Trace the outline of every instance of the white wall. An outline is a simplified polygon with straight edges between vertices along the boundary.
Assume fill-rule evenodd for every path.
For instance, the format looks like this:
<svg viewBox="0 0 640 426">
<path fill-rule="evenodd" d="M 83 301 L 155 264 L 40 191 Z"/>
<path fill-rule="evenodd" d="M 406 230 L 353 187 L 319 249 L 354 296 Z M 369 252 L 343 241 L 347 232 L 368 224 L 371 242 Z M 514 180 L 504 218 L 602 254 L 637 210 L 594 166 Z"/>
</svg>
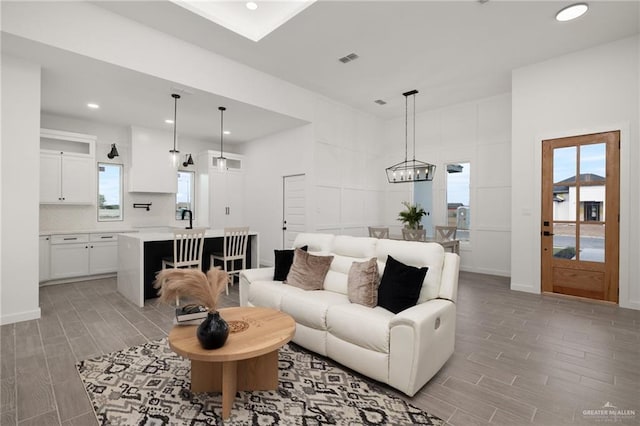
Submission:
<svg viewBox="0 0 640 426">
<path fill-rule="evenodd" d="M 273 265 L 273 249 L 282 249 L 283 177 L 289 175 L 306 174 L 306 231 L 362 236 L 368 235 L 367 226 L 379 223 L 384 209 L 384 170 L 377 166 L 380 161 L 382 124 L 380 120 L 339 103 L 317 96 L 312 124 L 252 141 L 244 146 L 246 161 L 245 217 L 251 227 L 260 233 L 261 256 L 260 263 L 266 265 Z"/>
<path fill-rule="evenodd" d="M 513 105 L 512 198 L 511 210 L 512 224 L 511 289 L 540 293 L 541 140 L 545 139 L 621 129 L 621 189 L 620 250 L 620 306 L 640 309 L 640 262 L 640 233 L 638 215 L 640 208 L 640 175 L 637 165 L 640 161 L 638 88 L 640 76 L 639 56 L 640 40 L 636 36 L 515 70 L 513 74 L 512 93 Z"/>
<path fill-rule="evenodd" d="M 273 249 L 282 249 L 283 185 L 283 176 L 299 174 L 305 174 L 307 186 L 313 174 L 312 165 L 312 148 L 313 125 L 307 125 L 289 130 L 252 141 L 243 145 L 243 152 L 245 156 L 245 192 L 244 215 L 248 226 L 260 234 L 260 265 L 273 265 Z M 309 217 L 310 208 L 308 205 L 306 211 Z M 307 197 L 308 204 L 312 197 Z"/>
<path fill-rule="evenodd" d="M 128 229 L 147 226 L 184 226 L 184 222 L 175 220 L 175 194 L 129 193 L 129 171 L 131 164 L 131 132 L 129 127 L 111 125 L 49 114 L 42 114 L 41 119 L 42 127 L 47 128 L 89 134 L 97 136 L 96 149 L 96 162 L 123 164 L 124 190 L 124 221 L 98 222 L 96 206 L 40 205 L 40 218 L 39 227 L 40 231 L 107 230 Z M 179 137 L 179 148 L 181 154 L 192 153 L 194 161 L 197 161 L 196 154 L 216 147 L 215 140 L 200 140 L 184 137 Z M 112 143 L 116 143 L 120 155 L 112 159 L 106 158 Z M 133 203 L 148 203 L 152 203 L 150 211 L 133 208 Z M 165 129 L 167 135 L 172 140 L 172 129 Z M 183 170 L 196 171 L 195 166 L 190 166 Z M 196 204 L 194 219 L 198 218 L 198 208 Z M 232 153 L 235 146 L 230 146 Z"/>
<path fill-rule="evenodd" d="M 511 172 L 510 158 L 511 140 L 511 97 L 510 93 L 416 114 L 416 159 L 434 164 L 437 168 L 433 184 L 432 224 L 437 225 L 446 225 L 446 163 L 471 162 L 471 184 L 470 193 L 471 215 L 471 241 L 461 245 L 461 270 L 508 276 L 510 271 L 510 214 Z M 386 204 L 384 224 L 391 227 L 392 234 L 400 235 L 402 225 L 397 220 L 399 211 L 403 209 L 401 201 L 413 201 L 413 184 L 395 184 L 386 184 Z M 404 117 L 387 122 L 385 132 L 388 152 L 381 170 L 404 159 Z M 412 139 L 410 135 L 408 157 L 412 158 Z"/>
<path fill-rule="evenodd" d="M 40 80 L 40 66 L 5 55 L 2 55 L 2 69 L 1 84 L 2 88 L 1 135 L 1 179 L 3 183 L 1 194 L 1 267 L 0 286 L 1 312 L 0 323 L 4 324 L 38 318 L 40 317 L 38 286 L 38 227 L 39 177 Z"/>
</svg>

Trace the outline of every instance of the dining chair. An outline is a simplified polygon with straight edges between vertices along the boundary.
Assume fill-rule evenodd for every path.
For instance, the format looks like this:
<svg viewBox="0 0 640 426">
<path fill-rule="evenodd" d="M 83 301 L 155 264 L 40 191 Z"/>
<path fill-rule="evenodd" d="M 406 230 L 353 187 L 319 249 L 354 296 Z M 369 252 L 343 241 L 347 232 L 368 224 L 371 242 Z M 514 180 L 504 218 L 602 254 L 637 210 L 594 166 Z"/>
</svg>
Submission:
<svg viewBox="0 0 640 426">
<path fill-rule="evenodd" d="M 435 226 L 435 231 L 436 241 L 451 241 L 456 239 L 457 227 L 453 226 Z"/>
<path fill-rule="evenodd" d="M 195 228 L 191 229 L 173 229 L 174 238 L 173 245 L 173 257 L 166 257 L 162 258 L 162 269 L 173 268 L 195 268 L 202 269 L 202 257 L 204 242 L 205 228 Z M 176 306 L 179 306 L 179 298 L 176 298 Z"/>
<path fill-rule="evenodd" d="M 369 234 L 369 238 L 370 237 L 381 239 L 388 239 L 389 237 L 389 228 L 387 227 L 368 227 Z"/>
<path fill-rule="evenodd" d="M 223 253 L 215 252 L 211 254 L 211 265 L 214 266 L 216 260 L 223 262 L 223 270 L 229 274 L 229 281 L 226 287 L 226 294 L 229 295 L 229 282 L 233 285 L 233 276 L 238 275 L 241 270 L 246 269 L 246 256 L 248 239 L 249 227 L 236 227 L 232 228 L 224 228 Z M 236 269 L 237 261 L 240 261 L 241 267 Z"/>
<path fill-rule="evenodd" d="M 424 229 L 411 229 L 403 228 L 402 231 L 402 235 L 404 240 L 413 241 L 425 241 L 426 237 L 426 230 Z"/>
</svg>

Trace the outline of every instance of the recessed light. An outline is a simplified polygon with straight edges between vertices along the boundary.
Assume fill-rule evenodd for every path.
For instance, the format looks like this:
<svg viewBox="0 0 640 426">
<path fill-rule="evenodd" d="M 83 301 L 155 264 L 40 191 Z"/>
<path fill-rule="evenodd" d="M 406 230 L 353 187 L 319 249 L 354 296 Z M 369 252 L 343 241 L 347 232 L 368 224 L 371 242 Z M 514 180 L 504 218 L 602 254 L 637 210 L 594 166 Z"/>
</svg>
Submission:
<svg viewBox="0 0 640 426">
<path fill-rule="evenodd" d="M 222 132 L 226 135 L 230 135 L 232 133 L 230 131 L 226 130 Z"/>
<path fill-rule="evenodd" d="M 257 3 L 252 1 L 250 1 L 246 3 L 246 5 L 247 9 L 252 10 L 256 10 L 258 7 Z"/>
<path fill-rule="evenodd" d="M 171 119 L 167 119 L 166 118 L 165 123 L 169 124 L 173 124 L 174 122 L 175 121 Z"/>
<path fill-rule="evenodd" d="M 101 107 L 98 104 L 94 103 L 88 103 L 87 106 L 88 108 L 93 109 L 98 109 Z"/>
<path fill-rule="evenodd" d="M 585 3 L 578 3 L 566 7 L 560 10 L 556 15 L 556 20 L 562 22 L 569 21 L 577 18 L 581 16 L 588 11 L 588 5 Z"/>
</svg>

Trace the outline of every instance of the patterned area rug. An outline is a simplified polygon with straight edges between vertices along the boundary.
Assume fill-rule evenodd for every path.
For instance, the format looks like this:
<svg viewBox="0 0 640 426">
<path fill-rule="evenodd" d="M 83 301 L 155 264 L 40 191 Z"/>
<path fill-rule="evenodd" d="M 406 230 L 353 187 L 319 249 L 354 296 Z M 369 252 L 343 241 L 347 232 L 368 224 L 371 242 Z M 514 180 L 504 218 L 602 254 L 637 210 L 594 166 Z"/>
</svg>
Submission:
<svg viewBox="0 0 640 426">
<path fill-rule="evenodd" d="M 230 418 L 223 422 L 221 418 L 221 401 L 219 393 L 191 393 L 190 388 L 190 363 L 170 350 L 166 338 L 106 355 L 79 362 L 77 368 L 100 424 L 107 425 L 350 425 L 443 425 L 442 420 L 425 412 L 340 368 L 335 364 L 308 352 L 295 345 L 286 345 L 279 351 L 279 388 L 274 391 L 238 392 Z"/>
</svg>

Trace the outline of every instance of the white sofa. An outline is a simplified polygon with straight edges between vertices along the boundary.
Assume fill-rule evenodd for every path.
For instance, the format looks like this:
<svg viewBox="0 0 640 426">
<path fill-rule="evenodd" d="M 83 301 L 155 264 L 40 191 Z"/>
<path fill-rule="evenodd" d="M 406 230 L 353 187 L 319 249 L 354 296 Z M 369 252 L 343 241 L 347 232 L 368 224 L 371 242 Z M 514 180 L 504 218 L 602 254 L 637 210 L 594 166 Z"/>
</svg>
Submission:
<svg viewBox="0 0 640 426">
<path fill-rule="evenodd" d="M 334 256 L 322 290 L 307 291 L 273 280 L 274 267 L 245 270 L 240 273 L 240 306 L 258 306 L 275 308 L 292 316 L 297 323 L 294 342 L 308 349 L 332 359 L 375 380 L 386 383 L 411 397 L 435 375 L 453 353 L 455 337 L 456 305 L 459 265 L 459 255 L 446 252 L 439 244 L 323 234 L 300 233 L 294 243 L 294 247 L 308 246 L 309 253 Z M 349 302 L 347 294 L 347 275 L 352 262 L 367 260 L 377 256 L 380 277 L 388 255 L 406 264 L 417 267 L 428 266 L 428 271 L 422 287 L 417 305 L 395 314 L 379 306 L 372 308 Z"/>
</svg>

